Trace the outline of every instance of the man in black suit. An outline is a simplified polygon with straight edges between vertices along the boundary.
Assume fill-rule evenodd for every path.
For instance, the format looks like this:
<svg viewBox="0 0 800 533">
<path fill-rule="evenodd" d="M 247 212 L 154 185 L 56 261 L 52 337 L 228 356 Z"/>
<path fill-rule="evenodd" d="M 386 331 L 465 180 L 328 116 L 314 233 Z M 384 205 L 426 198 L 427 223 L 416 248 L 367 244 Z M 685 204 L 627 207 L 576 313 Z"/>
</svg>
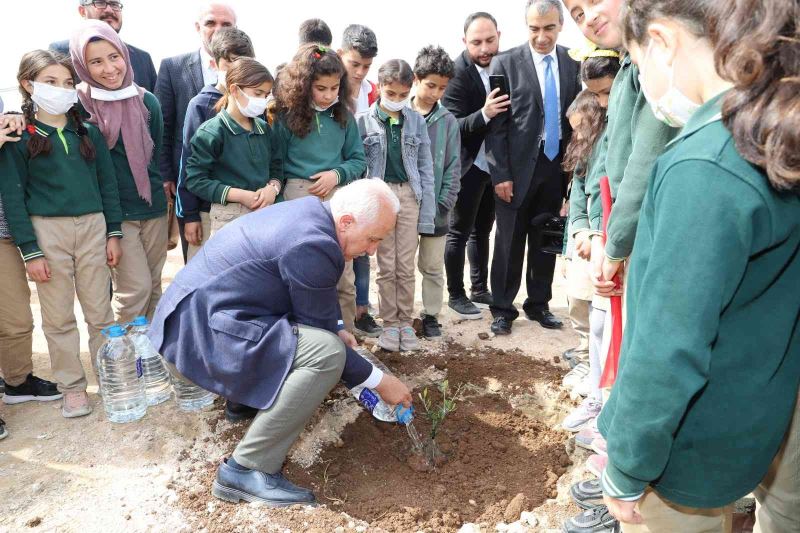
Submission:
<svg viewBox="0 0 800 533">
<path fill-rule="evenodd" d="M 509 102 L 506 95 L 498 96 L 496 91 L 489 93 L 488 68 L 493 57 L 498 53 L 500 36 L 495 19 L 489 13 L 477 12 L 468 16 L 464 28 L 466 49 L 455 61 L 456 70 L 441 101 L 458 119 L 461 136 L 461 187 L 451 218 L 446 243 L 445 256 L 450 308 L 463 319 L 481 319 L 481 313 L 477 306 L 488 307 L 492 300 L 488 289 L 489 237 L 494 221 L 494 202 L 492 184 L 486 159 L 484 142 L 490 120 L 505 112 Z M 467 297 L 463 281 L 465 247 L 470 258 L 471 298 Z"/>
<path fill-rule="evenodd" d="M 493 300 L 491 311 L 494 318 L 491 329 L 497 335 L 510 334 L 512 322 L 520 315 L 513 303 L 520 287 L 526 243 L 528 247 L 526 277 L 527 297 L 522 307 L 527 317 L 538 322 L 545 328 L 558 329 L 563 325 L 549 310 L 556 256 L 541 252 L 541 231 L 531 221 L 544 214 L 558 215 L 566 192 L 566 177 L 561 168 L 562 156 L 571 136 L 571 129 L 565 113 L 581 89 L 579 63 L 569 57 L 565 48 L 555 44 L 563 25 L 563 10 L 560 0 L 528 0 L 526 13 L 530 41 L 493 59 L 490 69 L 491 75 L 505 75 L 511 95 L 511 112 L 502 114 L 492 120 L 486 142 L 488 160 L 496 197 L 495 206 L 497 226 L 491 273 Z"/>
<path fill-rule="evenodd" d="M 236 23 L 236 14 L 231 6 L 215 2 L 204 5 L 194 25 L 201 41 L 199 50 L 164 59 L 160 65 L 155 93 L 161 105 L 164 121 L 164 130 L 163 141 L 159 164 L 168 198 L 175 198 L 182 148 L 182 135 L 185 117 L 189 101 L 200 92 L 203 87 L 217 82 L 216 68 L 210 53 L 210 45 L 211 39 L 217 30 L 224 27 L 234 27 Z M 187 256 L 188 244 L 185 238 L 182 218 L 178 218 L 184 262 Z"/>
<path fill-rule="evenodd" d="M 122 26 L 123 4 L 119 1 L 91 0 L 80 0 L 79 13 L 83 19 L 92 19 L 101 20 L 107 23 L 119 34 Z M 135 83 L 148 91 L 153 92 L 156 84 L 156 71 L 150 54 L 126 43 L 129 51 L 131 66 L 133 70 Z M 52 43 L 48 46 L 52 50 L 69 56 L 69 39 Z"/>
</svg>

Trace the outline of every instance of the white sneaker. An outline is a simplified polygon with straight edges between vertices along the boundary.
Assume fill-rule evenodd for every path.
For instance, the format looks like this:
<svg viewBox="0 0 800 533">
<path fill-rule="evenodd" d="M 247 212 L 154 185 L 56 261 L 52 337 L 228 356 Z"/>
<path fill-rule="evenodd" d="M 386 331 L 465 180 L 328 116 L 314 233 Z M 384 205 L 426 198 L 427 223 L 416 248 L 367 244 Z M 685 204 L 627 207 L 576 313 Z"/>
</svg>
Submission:
<svg viewBox="0 0 800 533">
<path fill-rule="evenodd" d="M 572 392 L 576 395 L 581 396 L 585 398 L 589 396 L 591 389 L 590 377 L 587 375 L 574 387 L 572 388 Z"/>
<path fill-rule="evenodd" d="M 561 427 L 566 430 L 572 432 L 578 432 L 585 427 L 588 423 L 599 415 L 601 408 L 601 404 L 593 399 L 586 398 L 582 401 L 580 405 L 571 412 L 562 422 Z"/>
<path fill-rule="evenodd" d="M 589 363 L 581 362 L 566 374 L 562 380 L 562 385 L 568 389 L 572 389 L 580 383 L 585 377 L 589 375 L 590 370 Z"/>
</svg>

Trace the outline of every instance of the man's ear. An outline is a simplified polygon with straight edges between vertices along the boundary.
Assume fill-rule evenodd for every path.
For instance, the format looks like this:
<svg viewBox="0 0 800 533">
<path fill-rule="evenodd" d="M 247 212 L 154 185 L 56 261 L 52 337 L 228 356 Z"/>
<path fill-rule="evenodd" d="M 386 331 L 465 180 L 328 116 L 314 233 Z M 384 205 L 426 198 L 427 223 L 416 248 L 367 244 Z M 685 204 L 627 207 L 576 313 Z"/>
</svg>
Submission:
<svg viewBox="0 0 800 533">
<path fill-rule="evenodd" d="M 353 226 L 355 222 L 355 218 L 350 214 L 345 214 L 339 217 L 339 223 L 340 229 L 344 231 L 349 229 Z"/>
<path fill-rule="evenodd" d="M 83 5 L 80 5 L 78 8 L 79 14 L 81 17 L 81 18 L 85 19 L 87 18 L 86 9 Z"/>
</svg>

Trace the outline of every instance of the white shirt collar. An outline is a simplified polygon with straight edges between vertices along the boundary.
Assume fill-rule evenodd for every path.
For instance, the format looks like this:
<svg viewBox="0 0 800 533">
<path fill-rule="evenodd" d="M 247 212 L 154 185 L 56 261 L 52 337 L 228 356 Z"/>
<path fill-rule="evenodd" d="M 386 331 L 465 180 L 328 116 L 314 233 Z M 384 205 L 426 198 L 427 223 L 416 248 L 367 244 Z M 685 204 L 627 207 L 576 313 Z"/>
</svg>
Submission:
<svg viewBox="0 0 800 533">
<path fill-rule="evenodd" d="M 200 51 L 201 64 L 203 68 L 212 69 L 211 63 L 213 59 L 210 54 L 206 51 L 205 47 L 201 46 Z"/>
<path fill-rule="evenodd" d="M 549 54 L 544 55 L 537 52 L 529 42 L 529 46 L 534 63 L 538 66 L 544 66 L 545 57 L 549 56 L 553 58 L 553 68 L 556 69 L 558 68 L 558 61 L 555 46 Z"/>
</svg>

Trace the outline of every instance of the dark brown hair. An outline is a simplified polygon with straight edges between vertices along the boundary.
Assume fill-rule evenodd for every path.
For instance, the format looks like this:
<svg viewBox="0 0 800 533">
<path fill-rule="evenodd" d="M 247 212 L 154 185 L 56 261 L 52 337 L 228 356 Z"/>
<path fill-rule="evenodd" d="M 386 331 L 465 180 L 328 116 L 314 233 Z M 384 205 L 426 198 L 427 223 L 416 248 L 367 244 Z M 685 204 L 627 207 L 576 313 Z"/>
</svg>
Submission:
<svg viewBox="0 0 800 533">
<path fill-rule="evenodd" d="M 586 175 L 588 161 L 596 143 L 605 129 L 606 109 L 601 106 L 595 94 L 587 89 L 578 94 L 566 113 L 568 118 L 576 114 L 580 117 L 580 122 L 578 127 L 574 129 L 570 142 L 565 152 L 562 168 L 567 172 L 572 172 L 574 176 L 582 177 Z"/>
<path fill-rule="evenodd" d="M 300 47 L 293 59 L 281 72 L 280 79 L 275 95 L 277 103 L 276 109 L 278 114 L 292 133 L 303 139 L 310 131 L 314 112 L 312 108 L 312 85 L 321 76 L 338 76 L 340 80 L 339 93 L 339 102 L 333 105 L 331 109 L 334 118 L 342 128 L 346 127 L 349 115 L 353 112 L 353 102 L 344 66 L 338 55 L 327 47 L 314 44 L 308 44 Z"/>
<path fill-rule="evenodd" d="M 29 93 L 22 85 L 23 81 L 33 82 L 38 75 L 46 68 L 53 65 L 60 65 L 68 70 L 74 81 L 78 78 L 69 56 L 48 50 L 35 50 L 25 54 L 21 59 L 17 75 L 22 102 L 21 108 L 28 125 L 35 125 L 34 103 Z M 80 140 L 79 150 L 83 158 L 88 161 L 93 161 L 96 156 L 95 148 L 89 136 L 79 111 L 77 105 L 68 110 L 67 116 L 74 124 Z M 31 160 L 41 154 L 48 155 L 53 147 L 49 137 L 42 136 L 35 129 L 30 136 L 26 146 Z"/>
<path fill-rule="evenodd" d="M 610 57 L 600 56 L 598 57 L 589 57 L 581 63 L 581 77 L 584 82 L 591 80 L 604 78 L 606 77 L 615 78 L 621 67 L 620 59 L 616 57 Z"/>
<path fill-rule="evenodd" d="M 212 38 L 209 46 L 211 54 L 215 62 L 219 63 L 222 58 L 228 61 L 232 58 L 245 57 L 255 58 L 254 48 L 250 38 L 245 32 L 237 28 L 231 27 L 223 27 L 215 32 Z"/>
<path fill-rule="evenodd" d="M 228 105 L 230 95 L 229 88 L 232 84 L 240 88 L 248 88 L 257 87 L 266 82 L 274 82 L 272 75 L 266 67 L 254 59 L 247 57 L 240 57 L 232 63 L 226 74 L 225 85 L 222 96 L 215 106 L 215 111 L 218 113 Z"/>
</svg>

